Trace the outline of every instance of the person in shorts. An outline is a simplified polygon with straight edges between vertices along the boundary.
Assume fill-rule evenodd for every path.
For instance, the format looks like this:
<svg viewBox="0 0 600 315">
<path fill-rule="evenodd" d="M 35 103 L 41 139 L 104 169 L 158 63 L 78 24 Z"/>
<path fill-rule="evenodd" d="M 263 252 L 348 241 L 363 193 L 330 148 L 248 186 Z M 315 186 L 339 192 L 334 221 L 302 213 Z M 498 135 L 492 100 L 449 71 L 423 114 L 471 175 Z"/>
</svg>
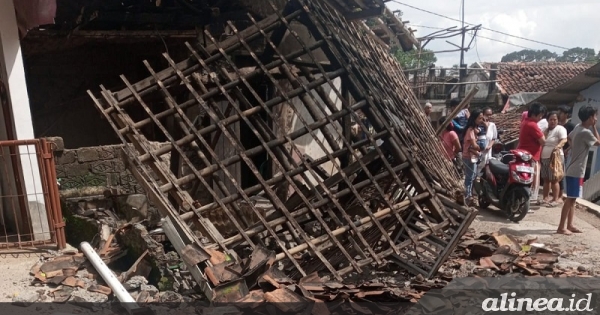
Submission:
<svg viewBox="0 0 600 315">
<path fill-rule="evenodd" d="M 570 120 L 571 116 L 572 108 L 566 105 L 562 105 L 558 107 L 558 117 L 559 125 L 563 126 L 567 131 L 567 135 L 571 133 L 575 127 L 575 124 Z M 564 163 L 564 171 L 566 171 L 566 166 L 568 162 L 568 159 L 570 151 L 570 146 L 568 142 L 563 148 L 565 165 Z M 566 186 L 566 176 L 560 182 L 560 196 L 562 197 L 564 194 L 564 190 Z"/>
<path fill-rule="evenodd" d="M 590 106 L 584 106 L 579 110 L 578 115 L 581 121 L 573 130 L 569 135 L 571 146 L 571 153 L 565 174 L 566 178 L 566 192 L 567 198 L 563 206 L 557 233 L 562 234 L 569 235 L 573 233 L 581 233 L 581 231 L 573 226 L 573 221 L 576 199 L 582 197 L 583 185 L 586 170 L 589 151 L 591 147 L 600 145 L 600 137 L 596 128 L 597 118 L 597 110 Z"/>
</svg>

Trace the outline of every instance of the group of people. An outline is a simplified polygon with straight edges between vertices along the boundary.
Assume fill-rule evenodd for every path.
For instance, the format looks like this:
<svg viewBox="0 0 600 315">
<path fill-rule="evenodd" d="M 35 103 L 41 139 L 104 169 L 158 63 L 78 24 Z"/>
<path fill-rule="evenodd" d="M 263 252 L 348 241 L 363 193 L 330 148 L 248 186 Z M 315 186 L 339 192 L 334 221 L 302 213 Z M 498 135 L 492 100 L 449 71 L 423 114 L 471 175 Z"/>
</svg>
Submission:
<svg viewBox="0 0 600 315">
<path fill-rule="evenodd" d="M 493 115 L 493 111 L 490 107 L 483 109 L 462 109 L 441 134 L 441 138 L 445 151 L 446 157 L 456 163 L 462 163 L 464 166 L 465 201 L 471 205 L 474 201 L 473 184 L 481 174 L 487 161 L 492 155 L 492 148 L 498 137 L 496 125 L 491 120 Z M 452 99 L 449 106 L 453 109 L 460 104 L 460 99 Z M 440 124 L 446 120 L 446 116 L 440 119 Z"/>
<path fill-rule="evenodd" d="M 520 140 L 518 148 L 529 151 L 533 155 L 535 171 L 534 183 L 532 189 L 532 200 L 534 204 L 542 204 L 551 207 L 555 207 L 561 203 L 565 184 L 565 178 L 558 178 L 555 171 L 553 171 L 551 163 L 553 156 L 559 159 L 561 165 L 566 166 L 566 161 L 565 156 L 568 156 L 569 150 L 568 136 L 576 126 L 570 120 L 570 108 L 567 106 L 560 106 L 557 111 L 546 113 L 546 109 L 543 105 L 536 103 L 531 106 L 530 110 L 523 113 L 520 135 Z M 542 200 L 539 202 L 539 190 L 540 178 L 543 183 L 542 196 Z"/>
<path fill-rule="evenodd" d="M 600 137 L 597 130 L 597 110 L 590 106 L 581 107 L 577 115 L 581 122 L 576 127 L 570 120 L 571 109 L 567 106 L 560 106 L 557 111 L 547 112 L 546 107 L 539 103 L 533 103 L 527 112 L 523 112 L 517 148 L 531 152 L 535 173 L 532 188 L 532 203 L 554 207 L 563 203 L 563 193 L 567 194 L 563 205 L 557 233 L 569 235 L 582 232 L 573 225 L 576 198 L 581 198 L 589 151 L 591 147 L 600 145 Z M 464 164 L 464 173 L 465 199 L 468 204 L 474 204 L 473 184 L 482 173 L 484 166 L 492 154 L 491 150 L 498 137 L 496 125 L 491 121 L 493 113 L 491 108 L 461 110 L 442 133 L 441 138 L 447 159 Z M 559 159 L 563 169 L 562 177 L 552 168 L 553 159 Z M 460 103 L 460 99 L 454 99 L 449 103 L 452 110 Z M 542 199 L 538 200 L 540 182 L 542 182 Z M 446 121 L 446 117 L 441 117 L 440 124 Z"/>
<path fill-rule="evenodd" d="M 582 232 L 573 225 L 576 199 L 581 198 L 589 151 L 591 147 L 600 145 L 600 137 L 597 130 L 597 109 L 591 106 L 583 106 L 577 113 L 581 123 L 575 126 L 568 121 L 569 107 L 561 107 L 558 112 L 551 112 L 547 114 L 544 106 L 538 103 L 533 103 L 527 113 L 527 117 L 521 125 L 518 148 L 529 151 L 532 155 L 535 162 L 536 172 L 536 184 L 533 188 L 532 198 L 535 203 L 538 197 L 533 195 L 539 191 L 539 177 L 544 181 L 542 202 L 548 202 L 550 206 L 555 206 L 562 202 L 563 187 L 567 197 L 563 205 L 557 233 L 569 235 Z M 560 182 L 559 178 L 555 178 L 549 166 L 549 160 L 554 152 L 558 152 L 564 162 L 564 181 Z M 552 189 L 552 197 L 548 196 Z M 547 123 L 547 128 L 543 128 Z"/>
</svg>

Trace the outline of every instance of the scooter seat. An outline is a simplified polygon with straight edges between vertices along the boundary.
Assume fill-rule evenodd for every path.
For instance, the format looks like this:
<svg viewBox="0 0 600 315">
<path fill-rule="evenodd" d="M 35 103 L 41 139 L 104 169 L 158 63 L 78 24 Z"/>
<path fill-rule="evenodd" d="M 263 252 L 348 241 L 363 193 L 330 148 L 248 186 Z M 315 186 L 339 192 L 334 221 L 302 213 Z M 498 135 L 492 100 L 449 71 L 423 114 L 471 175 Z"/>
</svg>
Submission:
<svg viewBox="0 0 600 315">
<path fill-rule="evenodd" d="M 494 159 L 490 159 L 489 161 L 490 171 L 491 169 L 492 173 L 501 174 L 508 174 L 509 172 L 509 167 L 508 165 L 503 163 L 500 161 Z"/>
</svg>

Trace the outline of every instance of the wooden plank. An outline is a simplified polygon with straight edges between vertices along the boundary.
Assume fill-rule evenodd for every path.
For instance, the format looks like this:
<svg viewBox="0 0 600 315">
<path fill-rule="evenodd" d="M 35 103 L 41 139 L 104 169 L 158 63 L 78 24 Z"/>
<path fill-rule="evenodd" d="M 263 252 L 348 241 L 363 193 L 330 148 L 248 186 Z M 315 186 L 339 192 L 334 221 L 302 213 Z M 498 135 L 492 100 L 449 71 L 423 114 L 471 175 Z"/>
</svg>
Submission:
<svg viewBox="0 0 600 315">
<path fill-rule="evenodd" d="M 479 91 L 479 87 L 474 87 L 461 102 L 447 117 L 445 121 L 440 125 L 436 131 L 436 135 L 440 136 L 441 134 L 459 112 L 465 108 L 470 102 L 475 95 Z"/>
<path fill-rule="evenodd" d="M 132 85 L 136 92 L 140 93 L 152 86 L 156 86 L 156 80 L 151 76 Z M 278 16 L 275 13 L 259 22 L 260 27 L 267 30 L 271 30 L 279 25 Z M 236 37 L 230 37 L 219 43 L 219 46 L 228 52 L 232 49 L 236 48 L 240 45 Z M 177 70 L 185 72 L 185 70 L 193 66 L 198 66 L 197 62 L 193 58 L 189 58 L 176 64 Z M 169 67 L 157 73 L 158 78 L 163 81 L 176 77 L 176 71 Z M 252 26 L 240 32 L 245 38 L 256 37 L 261 34 L 256 26 Z M 126 88 L 115 93 L 115 98 L 120 102 L 123 100 L 132 96 L 131 89 Z M 218 51 L 217 45 L 213 44 L 207 47 L 206 50 L 210 55 Z M 293 18 L 297 16 L 302 12 L 299 10 L 289 15 Z"/>
<path fill-rule="evenodd" d="M 186 238 L 185 240 L 182 238 L 187 236 L 185 233 L 179 234 L 173 224 L 171 218 L 166 217 L 163 222 L 162 227 L 167 237 L 172 244 L 175 249 L 180 256 L 180 257 L 184 254 L 184 250 L 188 244 L 193 244 L 195 243 L 193 239 Z M 209 300 L 212 300 L 213 291 L 198 265 L 187 265 L 188 269 L 192 275 L 194 279 L 199 285 L 203 292 Z"/>
<path fill-rule="evenodd" d="M 225 186 L 230 193 L 237 191 L 234 184 L 232 182 L 234 179 L 237 183 L 241 183 L 241 163 L 234 163 L 226 167 L 232 177 L 231 179 L 221 171 L 217 171 L 216 175 Z M 234 156 L 239 156 L 235 149 L 235 148 L 225 136 L 220 135 L 214 149 L 214 151 L 220 161 L 223 161 L 228 158 Z M 232 136 L 237 139 L 240 139 L 240 125 L 239 121 L 229 125 L 229 130 Z M 218 111 L 225 114 L 231 106 L 225 100 L 217 103 Z M 213 189 L 219 196 L 219 198 L 223 198 L 227 197 L 218 187 L 217 183 L 213 183 Z"/>
</svg>

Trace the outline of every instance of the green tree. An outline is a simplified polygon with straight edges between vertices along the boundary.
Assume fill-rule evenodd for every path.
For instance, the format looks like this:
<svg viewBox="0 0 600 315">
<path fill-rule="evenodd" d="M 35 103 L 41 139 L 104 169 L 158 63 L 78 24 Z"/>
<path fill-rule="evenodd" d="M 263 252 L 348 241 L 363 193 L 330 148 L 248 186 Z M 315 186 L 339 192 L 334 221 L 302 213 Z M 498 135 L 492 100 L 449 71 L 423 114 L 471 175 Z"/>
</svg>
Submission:
<svg viewBox="0 0 600 315">
<path fill-rule="evenodd" d="M 501 58 L 501 62 L 515 62 L 513 61 L 522 62 L 529 62 L 550 61 L 555 60 L 559 57 L 557 54 L 546 49 L 542 50 L 535 50 L 523 49 L 523 50 L 510 53 L 505 55 Z"/>
<path fill-rule="evenodd" d="M 526 49 L 509 53 L 505 55 L 501 58 L 501 62 L 511 62 L 515 61 L 520 62 L 533 62 L 548 61 L 571 62 L 582 62 L 595 63 L 600 61 L 600 51 L 598 56 L 593 48 L 587 48 L 577 47 L 564 51 L 561 56 L 554 52 L 552 52 L 546 49 L 542 50 L 532 50 Z"/>
<path fill-rule="evenodd" d="M 427 67 L 435 63 L 438 60 L 432 50 L 428 50 L 426 49 L 421 51 L 413 50 L 406 52 L 398 48 L 394 48 L 393 54 L 400 63 L 403 69 L 407 70 L 419 68 Z"/>
<path fill-rule="evenodd" d="M 595 50 L 591 48 L 586 48 L 577 47 L 564 51 L 562 56 L 556 59 L 558 61 L 569 62 L 581 62 L 596 63 L 598 60 L 598 56 L 596 56 Z"/>
</svg>

